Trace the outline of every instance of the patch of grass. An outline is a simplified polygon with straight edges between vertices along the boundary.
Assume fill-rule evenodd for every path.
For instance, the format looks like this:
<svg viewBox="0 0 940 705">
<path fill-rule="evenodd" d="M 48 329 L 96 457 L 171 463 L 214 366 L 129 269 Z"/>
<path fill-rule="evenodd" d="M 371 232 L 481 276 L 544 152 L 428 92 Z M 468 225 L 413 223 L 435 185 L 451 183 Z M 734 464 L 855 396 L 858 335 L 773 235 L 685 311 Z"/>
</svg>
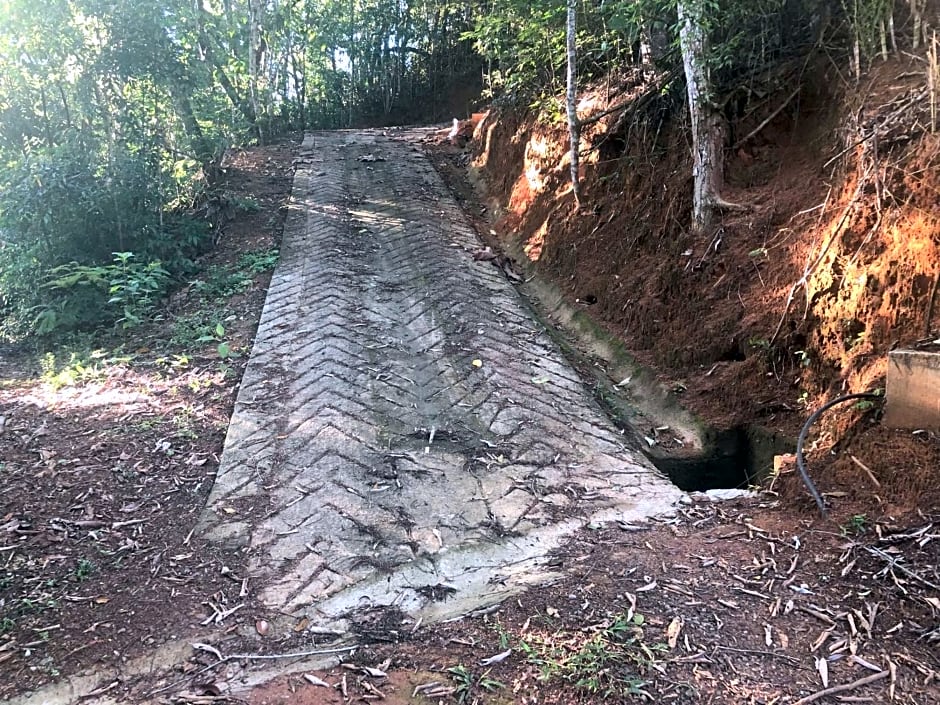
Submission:
<svg viewBox="0 0 940 705">
<path fill-rule="evenodd" d="M 279 258 L 279 251 L 276 247 L 268 249 L 255 251 L 242 254 L 238 261 L 238 269 L 247 271 L 253 274 L 259 274 L 274 269 L 278 262 Z"/>
<path fill-rule="evenodd" d="M 469 702 L 474 694 L 480 691 L 492 693 L 505 687 L 504 683 L 489 677 L 489 671 L 485 672 L 478 679 L 465 665 L 459 664 L 446 670 L 455 684 L 454 697 L 459 704 Z"/>
<path fill-rule="evenodd" d="M 0 635 L 6 634 L 8 632 L 12 631 L 16 626 L 16 621 L 8 617 L 0 618 Z"/>
<path fill-rule="evenodd" d="M 644 642 L 643 615 L 620 614 L 590 629 L 573 631 L 560 630 L 550 634 L 519 641 L 517 647 L 539 671 L 539 678 L 543 683 L 561 682 L 571 686 L 583 695 L 604 698 L 620 698 L 630 695 L 648 695 L 643 689 L 646 684 L 645 675 L 656 663 L 660 655 L 668 650 L 667 645 L 660 643 L 649 645 Z"/>
<path fill-rule="evenodd" d="M 87 559 L 83 558 L 78 560 L 78 563 L 73 573 L 77 581 L 82 582 L 86 580 L 96 572 L 96 568 L 93 562 Z"/>
<path fill-rule="evenodd" d="M 214 302 L 227 299 L 250 289 L 255 282 L 250 272 L 234 269 L 226 266 L 214 265 L 206 269 L 202 277 L 192 282 L 193 290 L 202 300 Z"/>
</svg>

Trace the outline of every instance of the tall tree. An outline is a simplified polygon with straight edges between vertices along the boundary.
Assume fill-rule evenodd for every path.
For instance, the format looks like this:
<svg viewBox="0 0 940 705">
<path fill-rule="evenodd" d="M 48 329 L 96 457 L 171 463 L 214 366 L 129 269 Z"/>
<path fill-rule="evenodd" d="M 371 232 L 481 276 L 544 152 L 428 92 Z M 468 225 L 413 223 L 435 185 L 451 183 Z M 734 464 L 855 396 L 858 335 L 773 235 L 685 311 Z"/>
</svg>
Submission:
<svg viewBox="0 0 940 705">
<path fill-rule="evenodd" d="M 581 196 L 579 172 L 580 168 L 580 126 L 577 113 L 577 0 L 567 0 L 566 35 L 567 73 L 566 108 L 570 142 L 570 170 L 572 190 L 577 207 L 581 208 Z"/>
<path fill-rule="evenodd" d="M 724 154 L 725 128 L 724 119 L 716 104 L 709 70 L 710 52 L 705 0 L 677 0 L 679 27 L 679 40 L 685 73 L 688 103 L 692 132 L 693 170 L 693 202 L 692 225 L 694 230 L 701 231 L 709 227 L 719 209 L 741 209 L 739 205 L 724 200 L 721 195 L 724 182 Z"/>
</svg>

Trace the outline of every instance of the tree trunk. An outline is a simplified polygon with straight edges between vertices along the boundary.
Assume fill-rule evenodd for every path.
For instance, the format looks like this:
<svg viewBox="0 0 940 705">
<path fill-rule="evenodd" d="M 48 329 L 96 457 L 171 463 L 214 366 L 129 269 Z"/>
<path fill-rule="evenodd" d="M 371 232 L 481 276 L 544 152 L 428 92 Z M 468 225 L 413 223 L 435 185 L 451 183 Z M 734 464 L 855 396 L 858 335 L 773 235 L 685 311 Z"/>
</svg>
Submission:
<svg viewBox="0 0 940 705">
<path fill-rule="evenodd" d="M 922 9 L 923 11 L 922 0 L 909 0 L 913 22 L 913 30 L 912 45 L 914 50 L 919 49 L 922 32 L 923 20 Z"/>
<path fill-rule="evenodd" d="M 248 122 L 252 129 L 256 129 L 256 122 L 257 116 L 250 102 L 242 99 L 237 90 L 225 71 L 223 62 L 217 59 L 214 44 L 214 38 L 202 23 L 202 14 L 207 12 L 202 8 L 198 17 L 198 28 L 199 42 L 202 49 L 203 60 L 210 65 L 216 78 L 233 105 Z"/>
<path fill-rule="evenodd" d="M 207 140 L 204 133 L 195 116 L 190 99 L 190 91 L 180 83 L 171 80 L 167 85 L 176 111 L 179 116 L 191 148 L 202 165 L 208 169 L 215 157 L 215 149 L 211 142 Z"/>
<path fill-rule="evenodd" d="M 694 183 L 692 224 L 694 230 L 701 231 L 711 225 L 718 206 L 727 204 L 720 197 L 723 182 L 723 161 L 724 127 L 722 117 L 715 108 L 712 99 L 708 67 L 706 61 L 708 54 L 708 41 L 704 23 L 703 5 L 702 0 L 678 0 L 679 35 L 686 80 L 693 141 L 693 175 Z"/>
<path fill-rule="evenodd" d="M 354 107 L 357 91 L 356 65 L 355 32 L 356 13 L 355 0 L 349 0 L 349 34 L 348 55 L 350 70 L 349 104 L 348 109 L 348 122 L 347 127 L 352 127 L 354 118 Z"/>
<path fill-rule="evenodd" d="M 263 55 L 263 45 L 261 32 L 263 19 L 264 5 L 264 0 L 248 0 L 249 30 L 248 61 L 248 88 L 251 110 L 256 119 L 262 115 L 262 107 L 259 95 Z M 256 122 L 255 126 L 258 130 L 258 138 L 264 140 L 260 128 L 260 124 Z"/>
<path fill-rule="evenodd" d="M 579 175 L 580 128 L 577 115 L 577 57 L 576 34 L 576 16 L 577 0 L 567 0 L 567 90 L 566 94 L 567 114 L 570 142 L 570 171 L 573 194 L 577 208 L 581 208 L 581 196 Z"/>
</svg>

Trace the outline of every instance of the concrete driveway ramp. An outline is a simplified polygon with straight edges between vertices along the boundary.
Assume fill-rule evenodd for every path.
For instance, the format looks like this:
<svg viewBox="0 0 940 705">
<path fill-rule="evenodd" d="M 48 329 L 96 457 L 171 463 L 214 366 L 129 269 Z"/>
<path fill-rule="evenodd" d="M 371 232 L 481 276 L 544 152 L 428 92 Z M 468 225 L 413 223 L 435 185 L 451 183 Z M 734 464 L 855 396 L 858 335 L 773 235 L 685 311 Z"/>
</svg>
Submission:
<svg viewBox="0 0 940 705">
<path fill-rule="evenodd" d="M 681 494 L 633 449 L 629 449 L 497 266 L 471 257 L 481 244 L 431 165 L 413 146 L 371 133 L 316 133 L 304 140 L 281 252 L 227 438 L 219 474 L 200 526 L 208 539 L 249 549 L 252 590 L 274 610 L 309 617 L 314 626 L 354 627 L 357 617 L 381 607 L 413 619 L 438 620 L 493 603 L 530 583 L 551 577 L 545 555 L 585 522 L 617 519 L 631 521 L 669 511 Z"/>
</svg>

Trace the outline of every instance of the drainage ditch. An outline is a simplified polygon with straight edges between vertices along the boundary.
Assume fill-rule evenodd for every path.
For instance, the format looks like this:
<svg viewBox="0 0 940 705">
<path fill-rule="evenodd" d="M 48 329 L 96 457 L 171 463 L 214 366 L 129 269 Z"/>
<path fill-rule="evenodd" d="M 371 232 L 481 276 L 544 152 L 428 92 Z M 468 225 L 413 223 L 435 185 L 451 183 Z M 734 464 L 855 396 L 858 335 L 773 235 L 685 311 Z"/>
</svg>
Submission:
<svg viewBox="0 0 940 705">
<path fill-rule="evenodd" d="M 582 375 L 586 373 L 589 380 L 594 386 L 594 394 L 597 401 L 634 447 L 640 449 L 648 460 L 682 490 L 688 492 L 716 489 L 743 489 L 761 484 L 772 472 L 774 455 L 794 452 L 796 440 L 755 425 L 742 425 L 722 430 L 699 426 L 696 447 L 677 445 L 665 446 L 649 442 L 656 433 L 648 428 L 654 425 L 615 390 L 606 376 L 595 366 L 576 365 Z"/>
<path fill-rule="evenodd" d="M 795 440 L 771 433 L 759 427 L 738 426 L 727 430 L 710 432 L 705 439 L 703 450 L 694 454 L 664 451 L 645 453 L 654 465 L 684 491 L 704 491 L 712 489 L 745 488 L 761 484 L 772 472 L 774 455 L 793 451 Z"/>
<path fill-rule="evenodd" d="M 526 279 L 518 288 L 534 314 L 584 381 L 593 388 L 596 400 L 635 448 L 640 449 L 647 458 L 680 489 L 687 492 L 714 489 L 742 489 L 761 484 L 772 472 L 774 455 L 795 452 L 796 439 L 782 436 L 755 425 L 744 425 L 720 430 L 707 427 L 679 404 L 629 352 L 584 310 L 569 303 L 560 289 L 540 276 L 516 240 L 493 242 L 488 243 L 507 251 L 524 271 Z M 664 423 L 690 442 L 669 448 L 649 443 L 647 434 Z M 630 380 L 629 391 L 613 383 L 613 379 Z"/>
</svg>

